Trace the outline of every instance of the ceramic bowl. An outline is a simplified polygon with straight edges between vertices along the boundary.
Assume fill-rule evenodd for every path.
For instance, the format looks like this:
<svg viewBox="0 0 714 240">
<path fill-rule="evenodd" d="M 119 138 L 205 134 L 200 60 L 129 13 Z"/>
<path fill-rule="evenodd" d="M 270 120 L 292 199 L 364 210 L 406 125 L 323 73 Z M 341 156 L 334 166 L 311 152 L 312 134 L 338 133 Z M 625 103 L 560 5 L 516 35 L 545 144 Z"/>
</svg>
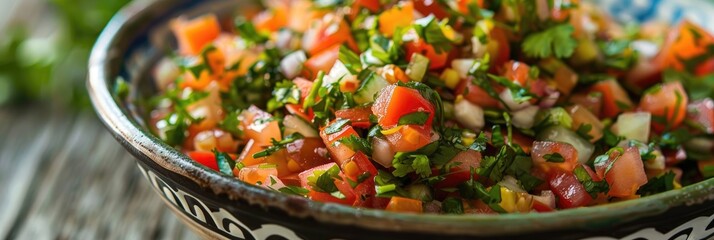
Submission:
<svg viewBox="0 0 714 240">
<path fill-rule="evenodd" d="M 146 130 L 140 114 L 142 110 L 131 104 L 113 90 L 119 77 L 131 83 L 128 99 L 141 99 L 156 93 L 150 71 L 167 50 L 176 47 L 167 25 L 169 20 L 180 15 L 196 16 L 211 12 L 227 18 L 239 11 L 260 7 L 254 2 L 238 0 L 230 1 L 160 1 L 136 1 L 119 12 L 108 25 L 99 38 L 92 52 L 89 67 L 88 89 L 95 109 L 107 128 L 124 147 L 136 157 L 139 169 L 158 194 L 184 223 L 205 238 L 272 239 L 511 239 L 519 238 L 538 239 L 706 239 L 714 237 L 714 179 L 664 193 L 640 199 L 599 206 L 545 213 L 495 215 L 462 215 L 402 214 L 321 203 L 256 187 L 222 175 L 198 164 L 152 135 Z M 600 2 L 604 8 L 624 21 L 645 21 L 654 18 L 674 22 L 686 16 L 714 31 L 711 15 L 714 8 L 712 4 L 695 1 L 633 1 L 612 0 Z"/>
</svg>

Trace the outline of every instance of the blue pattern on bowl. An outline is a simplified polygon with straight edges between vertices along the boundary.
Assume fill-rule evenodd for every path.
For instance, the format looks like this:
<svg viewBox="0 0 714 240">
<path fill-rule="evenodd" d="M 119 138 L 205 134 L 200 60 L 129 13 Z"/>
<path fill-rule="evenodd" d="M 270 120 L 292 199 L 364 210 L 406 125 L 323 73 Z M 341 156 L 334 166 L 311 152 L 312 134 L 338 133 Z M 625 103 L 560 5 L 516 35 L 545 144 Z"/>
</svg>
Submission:
<svg viewBox="0 0 714 240">
<path fill-rule="evenodd" d="M 711 16 L 714 12 L 714 1 L 708 0 L 594 0 L 600 7 L 620 21 L 625 23 L 634 21 L 640 23 L 654 20 L 668 22 L 674 24 L 684 19 L 688 19 L 702 26 L 708 30 L 714 33 L 714 20 Z"/>
</svg>

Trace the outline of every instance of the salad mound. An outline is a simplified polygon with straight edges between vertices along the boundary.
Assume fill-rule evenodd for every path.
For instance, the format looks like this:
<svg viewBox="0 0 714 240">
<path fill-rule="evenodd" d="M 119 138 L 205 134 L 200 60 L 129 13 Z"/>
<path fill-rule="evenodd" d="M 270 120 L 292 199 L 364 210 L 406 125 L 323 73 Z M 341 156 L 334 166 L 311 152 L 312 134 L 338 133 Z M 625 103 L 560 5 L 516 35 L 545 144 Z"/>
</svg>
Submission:
<svg viewBox="0 0 714 240">
<path fill-rule="evenodd" d="M 346 0 L 342 1 L 266 0 L 264 11 L 239 15 L 230 22 L 211 15 L 175 19 L 170 23 L 179 47 L 155 67 L 154 78 L 161 93 L 148 101 L 147 122 L 152 133 L 202 165 L 250 184 L 323 202 L 400 212 L 462 214 L 545 212 L 634 199 L 678 188 L 714 176 L 714 36 L 688 20 L 672 26 L 656 23 L 621 25 L 595 7 L 575 0 L 443 1 Z"/>
</svg>

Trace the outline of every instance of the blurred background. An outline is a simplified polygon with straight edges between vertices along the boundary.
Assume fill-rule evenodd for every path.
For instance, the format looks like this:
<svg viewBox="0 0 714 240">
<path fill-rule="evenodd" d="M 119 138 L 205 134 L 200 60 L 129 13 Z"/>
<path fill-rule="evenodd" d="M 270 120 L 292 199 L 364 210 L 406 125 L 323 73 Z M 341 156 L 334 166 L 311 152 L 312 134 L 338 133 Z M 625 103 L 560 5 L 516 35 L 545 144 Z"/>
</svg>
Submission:
<svg viewBox="0 0 714 240">
<path fill-rule="evenodd" d="M 0 107 L 31 105 L 40 105 L 61 111 L 88 110 L 90 107 L 84 84 L 87 70 L 87 60 L 92 46 L 98 35 L 115 12 L 130 0 L 99 1 L 95 0 L 3 0 L 0 9 L 0 29 L 3 33 L 0 39 Z"/>
<path fill-rule="evenodd" d="M 143 178 L 133 159 L 105 129 L 92 110 L 85 88 L 88 57 L 98 35 L 115 13 L 130 0 L 0 0 L 0 239 L 196 239 L 195 235 L 174 216 Z"/>
</svg>

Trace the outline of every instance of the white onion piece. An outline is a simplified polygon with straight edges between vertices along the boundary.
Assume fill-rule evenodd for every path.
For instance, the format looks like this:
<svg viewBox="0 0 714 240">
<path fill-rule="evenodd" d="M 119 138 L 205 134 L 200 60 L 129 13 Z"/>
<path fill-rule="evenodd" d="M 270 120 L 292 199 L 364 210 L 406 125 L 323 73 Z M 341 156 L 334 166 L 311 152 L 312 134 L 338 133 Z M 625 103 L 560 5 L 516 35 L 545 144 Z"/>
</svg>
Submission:
<svg viewBox="0 0 714 240">
<path fill-rule="evenodd" d="M 327 76 L 329 76 L 329 79 L 323 79 L 323 86 L 327 86 L 348 76 L 351 75 L 351 74 L 346 66 L 339 60 L 337 60 L 331 69 Z"/>
<path fill-rule="evenodd" d="M 319 137 L 318 132 L 314 128 L 304 121 L 297 117 L 293 115 L 286 115 L 283 120 L 283 124 L 285 128 L 284 133 L 285 136 L 295 133 L 299 133 L 305 137 Z"/>
<path fill-rule="evenodd" d="M 556 200 L 555 196 L 551 190 L 545 190 L 541 192 L 540 196 L 536 195 L 533 195 L 533 200 L 537 201 L 544 205 L 548 206 L 552 209 L 555 209 L 556 205 Z"/>
<path fill-rule="evenodd" d="M 657 44 L 651 41 L 642 40 L 638 40 L 631 43 L 631 47 L 636 50 L 638 54 L 646 59 L 648 59 L 652 58 L 659 53 L 659 48 Z"/>
<path fill-rule="evenodd" d="M 292 79 L 299 75 L 303 68 L 303 64 L 307 59 L 305 52 L 301 51 L 296 51 L 286 56 L 281 60 L 280 65 L 280 69 L 287 79 Z"/>
<path fill-rule="evenodd" d="M 486 54 L 488 50 L 487 45 L 483 44 L 477 37 L 473 37 L 471 38 L 472 46 L 472 50 L 473 56 L 477 58 L 481 58 Z"/>
<path fill-rule="evenodd" d="M 540 108 L 532 105 L 525 108 L 515 112 L 512 112 L 512 123 L 515 127 L 523 129 L 528 129 L 533 127 L 535 121 L 535 117 L 538 112 Z"/>
<path fill-rule="evenodd" d="M 170 84 L 173 83 L 176 78 L 180 75 L 180 71 L 175 62 L 165 57 L 160 60 L 153 72 L 154 81 L 157 88 L 162 91 L 165 91 Z"/>
<path fill-rule="evenodd" d="M 510 89 L 504 89 L 499 95 L 499 96 L 508 107 L 510 110 L 515 111 L 523 109 L 531 105 L 529 101 L 524 101 L 520 102 L 516 101 L 513 97 L 512 92 Z"/>
<path fill-rule="evenodd" d="M 513 177 L 509 175 L 507 175 L 503 177 L 503 178 L 498 184 L 501 186 L 506 188 L 514 192 L 518 192 L 525 193 L 526 191 L 522 188 L 518 182 L 518 180 Z"/>
<path fill-rule="evenodd" d="M 456 71 L 461 79 L 464 79 L 468 77 L 470 69 L 474 65 L 475 61 L 474 59 L 456 59 L 451 62 L 451 68 Z"/>
<path fill-rule="evenodd" d="M 611 130 L 616 134 L 623 137 L 628 140 L 636 140 L 643 143 L 647 143 L 649 138 L 650 132 L 651 114 L 648 112 L 632 112 L 628 113 L 624 113 L 619 116 L 616 122 L 612 127 Z"/>
<path fill-rule="evenodd" d="M 546 93 L 547 95 L 543 98 L 539 104 L 540 108 L 550 108 L 554 106 L 557 102 L 560 96 L 560 92 L 556 90 L 550 88 L 546 88 Z"/>
<path fill-rule="evenodd" d="M 372 156 L 373 160 L 386 168 L 391 168 L 393 159 L 396 153 L 392 149 L 388 141 L 377 137 L 373 137 L 372 144 L 373 151 Z"/>
<path fill-rule="evenodd" d="M 478 131 L 483 128 L 485 124 L 484 113 L 482 108 L 464 99 L 457 99 L 456 103 L 454 106 L 454 114 L 456 121 L 468 129 Z"/>
</svg>

